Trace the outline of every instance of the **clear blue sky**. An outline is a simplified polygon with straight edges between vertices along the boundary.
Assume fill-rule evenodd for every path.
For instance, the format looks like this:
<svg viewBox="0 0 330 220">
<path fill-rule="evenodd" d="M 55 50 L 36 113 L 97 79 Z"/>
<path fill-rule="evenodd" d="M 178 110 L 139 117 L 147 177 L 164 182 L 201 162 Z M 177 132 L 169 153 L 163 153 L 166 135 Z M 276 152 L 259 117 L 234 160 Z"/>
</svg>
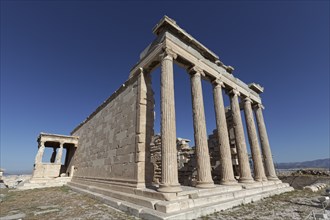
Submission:
<svg viewBox="0 0 330 220">
<path fill-rule="evenodd" d="M 1 1 L 1 166 L 9 171 L 18 170 L 31 170 L 37 150 L 36 138 L 40 132 L 68 134 L 93 111 L 127 79 L 131 67 L 138 61 L 140 52 L 155 38 L 151 30 L 154 26 L 165 14 L 176 20 L 179 25 L 207 47 L 216 53 L 224 63 L 235 67 L 234 75 L 246 83 L 257 82 L 266 88 L 262 97 L 265 108 L 264 115 L 275 162 L 302 161 L 329 157 L 329 1 L 320 1 L 224 2 L 208 1 L 181 2 L 147 1 L 143 2 L 83 1 Z M 189 79 L 185 70 L 175 67 L 175 87 L 178 136 L 193 139 L 192 117 Z M 211 85 L 203 83 L 204 96 L 208 134 L 215 128 Z M 159 107 L 159 69 L 153 73 L 153 85 L 156 95 L 156 106 Z M 159 130 L 159 109 L 156 108 L 157 121 L 154 129 Z"/>
</svg>

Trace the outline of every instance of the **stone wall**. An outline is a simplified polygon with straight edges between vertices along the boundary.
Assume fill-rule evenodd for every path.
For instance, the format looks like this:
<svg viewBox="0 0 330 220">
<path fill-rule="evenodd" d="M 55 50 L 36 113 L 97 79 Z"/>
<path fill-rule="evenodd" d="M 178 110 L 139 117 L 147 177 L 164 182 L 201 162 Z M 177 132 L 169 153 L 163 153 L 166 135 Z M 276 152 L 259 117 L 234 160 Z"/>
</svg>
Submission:
<svg viewBox="0 0 330 220">
<path fill-rule="evenodd" d="M 139 142 L 146 141 L 146 134 L 151 132 L 144 131 L 140 131 L 138 127 L 142 123 L 146 131 L 146 116 L 141 117 L 141 114 L 145 114 L 147 107 L 144 109 L 142 105 L 146 106 L 147 100 L 143 105 L 142 101 L 147 99 L 147 89 L 143 89 L 146 85 L 143 74 L 130 79 L 124 84 L 90 116 L 70 134 L 79 137 L 79 144 L 74 157 L 74 169 L 73 182 L 91 182 L 96 184 L 104 184 L 111 183 L 117 185 L 123 185 L 136 187 L 139 181 L 143 183 L 145 179 L 143 173 L 139 180 L 138 171 L 145 168 L 144 159 L 140 159 L 145 157 L 145 149 L 137 149 Z"/>
<path fill-rule="evenodd" d="M 181 142 L 182 138 L 178 138 L 177 144 L 178 150 L 178 165 L 179 181 L 181 185 L 190 186 L 196 186 L 197 182 L 197 164 L 195 152 L 195 148 L 190 148 L 187 143 L 183 143 Z"/>
<path fill-rule="evenodd" d="M 208 144 L 210 152 L 210 156 L 212 171 L 213 180 L 218 184 L 221 178 L 220 173 L 220 165 L 221 167 L 220 160 L 220 155 L 218 141 L 217 130 L 215 129 L 212 134 L 211 133 L 208 137 Z M 234 174 L 238 179 L 239 174 L 238 157 L 236 148 L 235 137 L 233 122 L 232 113 L 229 107 L 227 107 L 226 110 L 226 116 L 227 126 L 229 138 L 231 152 L 231 156 L 233 167 Z"/>
<path fill-rule="evenodd" d="M 185 185 L 194 185 L 196 178 L 197 173 L 196 171 L 196 167 L 195 152 L 193 148 L 189 147 L 190 140 L 181 138 L 176 139 L 178 153 L 177 160 L 178 164 L 179 180 L 180 184 Z M 162 167 L 161 154 L 161 135 L 157 134 L 152 137 L 152 142 L 150 147 L 151 157 L 151 161 L 153 169 L 152 172 L 152 180 L 154 184 L 159 184 L 161 181 L 161 172 Z"/>
<path fill-rule="evenodd" d="M 186 186 L 195 186 L 197 179 L 197 165 L 195 152 L 195 148 L 189 146 L 190 140 L 181 138 L 177 138 L 177 147 L 178 155 L 177 155 L 179 183 Z M 212 178 L 217 184 L 220 180 L 220 161 L 217 137 L 216 134 L 216 130 L 214 129 L 213 134 L 209 135 L 208 141 L 208 145 L 210 154 L 210 158 L 212 173 Z M 151 160 L 153 168 L 153 182 L 158 185 L 161 181 L 161 165 L 162 167 L 161 158 L 161 136 L 158 134 L 153 137 L 151 147 Z"/>
<path fill-rule="evenodd" d="M 177 138 L 177 144 L 178 158 L 177 156 L 178 167 L 179 181 L 181 185 L 190 186 L 195 186 L 197 178 L 197 167 L 195 152 L 195 148 L 189 146 L 190 140 L 181 138 Z M 217 130 L 215 129 L 212 134 L 208 135 L 208 145 L 210 157 L 211 168 L 212 174 L 212 178 L 215 183 L 219 184 L 221 179 L 220 158 L 220 154 L 218 144 Z M 154 184 L 159 184 L 161 181 L 161 136 L 158 134 L 152 137 L 150 150 L 151 154 L 151 161 L 153 169 L 152 180 Z M 239 173 L 238 158 L 236 149 L 234 129 L 232 119 L 231 111 L 227 107 L 226 112 L 226 116 L 229 136 L 231 149 L 231 153 L 234 172 L 234 174 L 238 179 Z"/>
<path fill-rule="evenodd" d="M 59 172 L 61 167 L 61 164 L 48 163 L 45 163 L 41 164 L 35 164 L 34 170 L 33 173 L 33 177 L 36 178 L 54 178 L 59 176 Z"/>
<path fill-rule="evenodd" d="M 235 176 L 238 178 L 240 175 L 238 159 L 237 148 L 236 150 L 235 134 L 234 129 L 233 118 L 232 113 L 228 107 L 226 110 L 226 116 L 228 131 L 229 138 L 231 151 L 232 160 L 234 175 Z"/>
</svg>

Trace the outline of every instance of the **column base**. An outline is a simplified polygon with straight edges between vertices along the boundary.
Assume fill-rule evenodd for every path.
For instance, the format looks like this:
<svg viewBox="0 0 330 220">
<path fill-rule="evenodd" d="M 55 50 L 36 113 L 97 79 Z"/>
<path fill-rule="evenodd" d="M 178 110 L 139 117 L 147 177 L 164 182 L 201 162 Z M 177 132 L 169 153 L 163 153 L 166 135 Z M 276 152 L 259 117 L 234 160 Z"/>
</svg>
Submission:
<svg viewBox="0 0 330 220">
<path fill-rule="evenodd" d="M 240 183 L 254 183 L 255 181 L 251 178 L 241 178 L 237 181 Z"/>
<path fill-rule="evenodd" d="M 215 188 L 215 186 L 213 182 L 198 182 L 197 180 L 196 188 Z"/>
<path fill-rule="evenodd" d="M 239 183 L 235 180 L 222 180 L 221 182 L 220 180 L 220 185 L 235 185 Z"/>
<path fill-rule="evenodd" d="M 267 177 L 262 177 L 262 181 L 265 182 L 269 181 L 268 180 Z"/>
<path fill-rule="evenodd" d="M 272 176 L 269 176 L 267 177 L 268 181 L 275 181 L 279 180 L 279 178 L 275 176 L 276 177 Z"/>
<path fill-rule="evenodd" d="M 172 193 L 181 192 L 182 190 L 181 186 L 179 185 L 164 185 L 160 184 L 159 188 L 157 190 L 158 192 L 167 193 Z"/>
<path fill-rule="evenodd" d="M 259 182 L 263 182 L 264 180 L 260 177 L 256 178 L 255 177 L 254 181 Z"/>
</svg>

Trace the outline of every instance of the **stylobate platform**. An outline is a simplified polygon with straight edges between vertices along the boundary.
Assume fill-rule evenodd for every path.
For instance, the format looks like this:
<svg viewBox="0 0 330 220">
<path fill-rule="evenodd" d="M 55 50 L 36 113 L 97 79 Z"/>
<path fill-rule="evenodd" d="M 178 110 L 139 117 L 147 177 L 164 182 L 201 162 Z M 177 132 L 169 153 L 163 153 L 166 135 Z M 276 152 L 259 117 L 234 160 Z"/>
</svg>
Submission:
<svg viewBox="0 0 330 220">
<path fill-rule="evenodd" d="M 160 193 L 153 189 L 143 188 L 145 189 L 135 189 L 127 187 L 117 186 L 110 186 L 106 188 L 94 186 L 90 186 L 82 182 L 73 182 L 67 183 L 73 190 L 88 195 L 105 203 L 115 208 L 123 211 L 140 218 L 145 219 L 191 219 L 244 204 L 259 200 L 263 198 L 294 190 L 289 184 L 279 181 L 258 182 L 247 184 L 238 184 L 231 186 L 216 185 L 216 188 L 206 189 L 200 189 L 193 187 L 182 186 L 183 191 L 178 193 Z"/>
</svg>

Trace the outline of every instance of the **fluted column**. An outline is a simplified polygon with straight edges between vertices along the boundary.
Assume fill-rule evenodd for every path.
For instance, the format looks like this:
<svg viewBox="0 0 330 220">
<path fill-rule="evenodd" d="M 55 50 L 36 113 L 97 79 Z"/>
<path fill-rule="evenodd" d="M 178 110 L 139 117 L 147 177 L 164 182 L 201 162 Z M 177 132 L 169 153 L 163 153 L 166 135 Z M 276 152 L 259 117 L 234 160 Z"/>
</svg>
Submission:
<svg viewBox="0 0 330 220">
<path fill-rule="evenodd" d="M 260 141 L 263 154 L 265 169 L 266 175 L 268 180 L 278 180 L 275 170 L 270 147 L 267 133 L 263 115 L 262 110 L 262 104 L 258 104 L 254 106 L 259 134 Z"/>
<path fill-rule="evenodd" d="M 39 146 L 38 151 L 35 158 L 35 164 L 39 164 L 42 163 L 42 159 L 44 152 L 45 148 L 44 143 L 43 141 L 39 141 Z"/>
<path fill-rule="evenodd" d="M 203 97 L 202 90 L 201 78 L 201 74 L 203 74 L 202 70 L 196 67 L 194 67 L 189 70 L 189 72 L 191 75 L 191 84 L 192 104 L 193 114 L 194 136 L 196 153 L 197 165 L 197 183 L 196 187 L 203 188 L 210 188 L 215 186 L 212 179 L 211 171 L 210 158 L 207 140 L 207 135 L 205 117 Z"/>
<path fill-rule="evenodd" d="M 239 182 L 246 183 L 253 182 L 253 181 L 250 168 L 248 155 L 247 150 L 244 134 L 244 128 L 243 128 L 239 104 L 238 99 L 239 92 L 237 90 L 233 89 L 230 93 L 231 108 L 233 116 L 233 121 L 235 136 L 235 140 L 238 157 L 239 163 L 240 175 Z"/>
<path fill-rule="evenodd" d="M 237 183 L 234 177 L 234 173 L 233 169 L 231 153 L 229 138 L 229 134 L 228 134 L 226 117 L 222 91 L 222 87 L 224 86 L 223 82 L 218 80 L 213 82 L 213 93 L 215 112 L 216 120 L 217 132 L 219 147 L 220 156 L 221 178 L 221 184 L 225 185 L 229 185 Z"/>
<path fill-rule="evenodd" d="M 60 142 L 60 147 L 56 155 L 55 163 L 60 164 L 61 164 L 62 157 L 63 151 L 63 144 L 64 143 Z"/>
<path fill-rule="evenodd" d="M 252 158 L 254 166 L 254 179 L 257 181 L 266 181 L 267 179 L 265 175 L 259 144 L 257 134 L 256 128 L 254 120 L 253 112 L 251 104 L 251 99 L 247 97 L 244 100 L 244 107 L 245 119 L 247 128 L 247 132 L 250 146 L 252 155 Z"/>
<path fill-rule="evenodd" d="M 173 59 L 175 59 L 177 55 L 167 48 L 161 56 L 162 60 L 161 61 L 161 130 L 162 152 L 162 180 L 158 191 L 163 192 L 178 192 L 182 190 L 178 181 L 177 151 L 176 144 L 176 132 L 175 111 L 174 90 L 173 67 Z"/>
</svg>

